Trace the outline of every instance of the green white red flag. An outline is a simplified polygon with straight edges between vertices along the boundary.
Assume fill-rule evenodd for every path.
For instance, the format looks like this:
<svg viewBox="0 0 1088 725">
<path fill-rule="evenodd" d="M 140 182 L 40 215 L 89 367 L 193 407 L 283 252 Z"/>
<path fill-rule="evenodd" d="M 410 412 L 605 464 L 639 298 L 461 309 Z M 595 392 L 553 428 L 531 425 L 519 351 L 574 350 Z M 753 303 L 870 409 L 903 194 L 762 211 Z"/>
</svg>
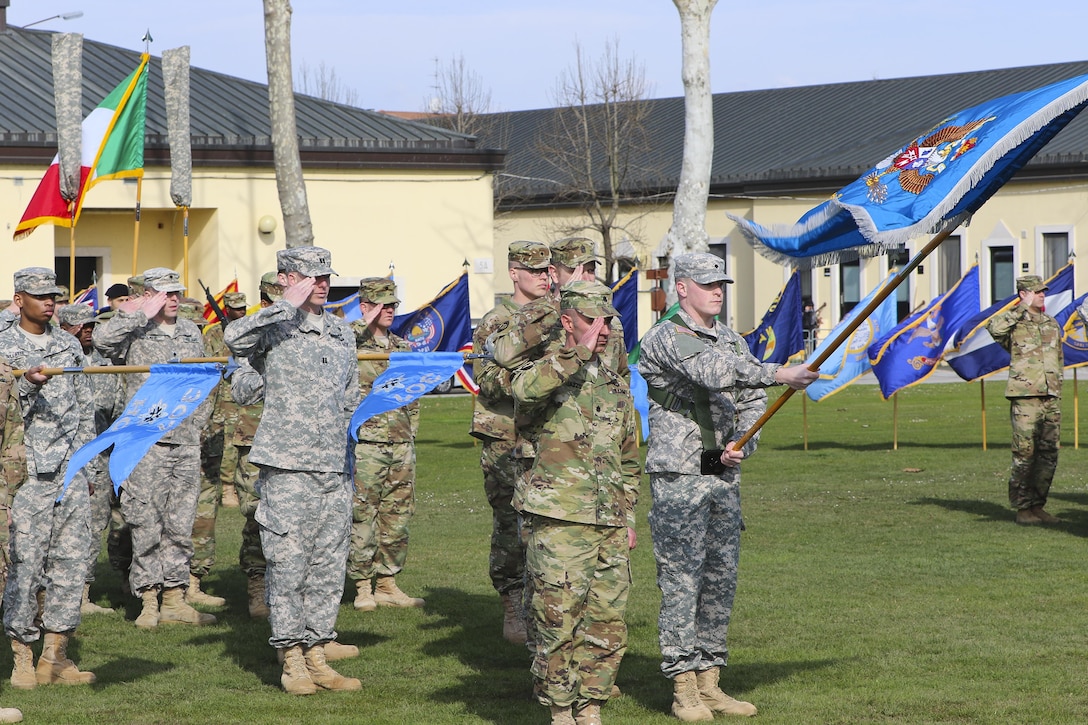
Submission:
<svg viewBox="0 0 1088 725">
<path fill-rule="evenodd" d="M 143 177 L 146 100 L 149 55 L 144 53 L 138 68 L 115 88 L 82 122 L 82 157 L 79 193 L 72 209 L 60 194 L 58 158 L 55 156 L 29 203 L 14 233 L 14 239 L 18 241 L 33 232 L 39 225 L 49 223 L 68 228 L 78 221 L 86 191 L 98 182 L 111 179 Z"/>
</svg>

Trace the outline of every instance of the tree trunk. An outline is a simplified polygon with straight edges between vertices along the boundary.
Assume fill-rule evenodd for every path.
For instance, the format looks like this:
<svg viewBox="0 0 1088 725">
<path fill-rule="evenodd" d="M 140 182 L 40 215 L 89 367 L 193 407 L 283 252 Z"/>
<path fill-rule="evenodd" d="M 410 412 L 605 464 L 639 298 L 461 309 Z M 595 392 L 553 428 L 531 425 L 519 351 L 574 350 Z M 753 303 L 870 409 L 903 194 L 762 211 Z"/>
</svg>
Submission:
<svg viewBox="0 0 1088 725">
<path fill-rule="evenodd" d="M 299 151 L 294 98 L 290 45 L 290 17 L 292 11 L 289 0 L 263 0 L 265 17 L 265 38 L 268 79 L 269 109 L 276 181 L 283 219 L 287 248 L 312 245 L 314 241 Z"/>
<path fill-rule="evenodd" d="M 683 54 L 682 75 L 685 94 L 685 131 L 681 174 L 675 198 L 673 222 L 668 234 L 666 247 L 672 258 L 679 254 L 695 251 L 707 251 L 709 239 L 706 229 L 706 212 L 714 148 L 712 95 L 710 88 L 710 74 L 709 53 L 711 15 L 717 0 L 673 0 L 681 18 L 682 50 Z"/>
</svg>

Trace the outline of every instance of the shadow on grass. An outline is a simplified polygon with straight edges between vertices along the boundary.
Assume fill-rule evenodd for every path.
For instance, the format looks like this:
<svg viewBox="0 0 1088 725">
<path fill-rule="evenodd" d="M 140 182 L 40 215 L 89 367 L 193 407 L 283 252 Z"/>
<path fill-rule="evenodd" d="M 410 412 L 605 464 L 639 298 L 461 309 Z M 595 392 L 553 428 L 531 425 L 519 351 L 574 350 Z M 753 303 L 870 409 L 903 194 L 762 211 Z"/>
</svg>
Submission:
<svg viewBox="0 0 1088 725">
<path fill-rule="evenodd" d="M 978 500 L 944 499 L 929 497 L 923 497 L 907 503 L 914 505 L 928 505 L 937 506 L 950 511 L 970 514 L 987 523 L 995 523 L 1005 526 L 1014 525 L 1015 514 L 1009 507 L 991 502 Z M 1088 510 L 1067 510 L 1053 511 L 1053 505 L 1047 507 L 1062 518 L 1063 523 L 1035 528 L 1057 531 L 1076 536 L 1088 538 Z M 1051 494 L 1050 499 L 1088 505 L 1088 495 L 1080 494 Z"/>
<path fill-rule="evenodd" d="M 828 450 L 839 450 L 865 452 L 870 451 L 893 451 L 892 442 L 890 438 L 885 441 L 864 444 L 852 443 L 844 443 L 840 441 L 809 441 L 808 452 Z M 912 449 L 981 450 L 981 443 L 965 443 L 920 441 L 916 442 L 899 440 L 898 445 L 899 450 Z M 780 445 L 776 442 L 774 450 L 779 451 L 805 452 L 803 443 Z"/>
<path fill-rule="evenodd" d="M 121 683 L 132 683 L 143 678 L 175 669 L 175 665 L 166 662 L 149 660 L 140 658 L 124 657 L 110 660 L 93 668 L 97 680 L 91 687 L 97 691 Z"/>
<path fill-rule="evenodd" d="M 418 439 L 417 437 L 416 442 L 417 450 L 425 447 L 429 448 L 464 449 L 470 449 L 474 447 L 472 439 L 454 441 L 434 439 Z"/>
</svg>

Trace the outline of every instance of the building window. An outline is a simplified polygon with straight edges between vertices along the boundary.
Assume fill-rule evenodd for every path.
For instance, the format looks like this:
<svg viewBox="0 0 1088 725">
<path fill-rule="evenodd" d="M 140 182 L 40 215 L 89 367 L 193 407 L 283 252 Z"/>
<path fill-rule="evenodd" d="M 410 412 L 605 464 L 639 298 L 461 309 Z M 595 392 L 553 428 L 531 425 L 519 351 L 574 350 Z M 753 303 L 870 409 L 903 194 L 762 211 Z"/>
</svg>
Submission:
<svg viewBox="0 0 1088 725">
<path fill-rule="evenodd" d="M 840 277 L 840 319 L 849 313 L 860 301 L 860 260 L 853 261 L 840 263 L 839 267 Z"/>
<path fill-rule="evenodd" d="M 1069 234 L 1065 232 L 1043 232 L 1042 237 L 1042 260 L 1043 264 L 1042 277 L 1046 279 L 1056 274 L 1058 270 L 1065 266 L 1069 260 Z"/>
<path fill-rule="evenodd" d="M 908 316 L 911 310 L 910 295 L 910 288 L 911 284 L 909 278 L 905 282 L 901 283 L 896 289 L 897 320 L 901 320 Z M 910 253 L 904 246 L 887 252 L 887 261 L 889 274 L 894 270 L 901 270 L 910 262 Z"/>
<path fill-rule="evenodd" d="M 961 239 L 958 235 L 949 236 L 938 248 L 938 294 L 945 294 L 959 281 L 963 273 L 961 255 Z"/>
<path fill-rule="evenodd" d="M 1011 296 L 1015 293 L 1014 251 L 1012 246 L 995 246 L 989 248 L 990 257 L 989 261 L 990 283 L 990 305 Z"/>
</svg>

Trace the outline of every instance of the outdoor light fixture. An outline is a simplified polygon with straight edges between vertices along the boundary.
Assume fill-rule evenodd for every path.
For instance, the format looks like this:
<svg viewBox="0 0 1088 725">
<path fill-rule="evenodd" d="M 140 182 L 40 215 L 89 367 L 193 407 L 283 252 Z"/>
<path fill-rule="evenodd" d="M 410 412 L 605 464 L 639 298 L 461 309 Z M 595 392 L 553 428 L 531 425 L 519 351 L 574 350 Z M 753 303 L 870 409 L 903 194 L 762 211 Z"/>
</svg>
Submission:
<svg viewBox="0 0 1088 725">
<path fill-rule="evenodd" d="M 258 232 L 263 235 L 271 234 L 277 229 L 277 222 L 275 218 L 270 215 L 264 215 L 259 220 L 257 226 Z"/>
</svg>

